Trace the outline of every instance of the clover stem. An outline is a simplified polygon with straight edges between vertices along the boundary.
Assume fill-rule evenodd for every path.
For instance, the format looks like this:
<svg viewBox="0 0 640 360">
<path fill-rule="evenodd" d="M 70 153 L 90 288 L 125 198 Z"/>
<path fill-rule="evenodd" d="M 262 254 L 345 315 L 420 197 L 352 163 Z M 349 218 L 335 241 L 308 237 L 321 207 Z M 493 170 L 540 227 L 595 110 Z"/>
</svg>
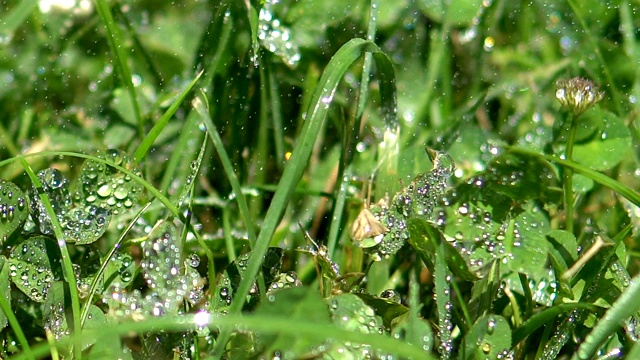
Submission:
<svg viewBox="0 0 640 360">
<path fill-rule="evenodd" d="M 563 181 L 564 185 L 564 197 L 565 219 L 565 223 L 566 231 L 573 234 L 574 230 L 573 216 L 574 212 L 573 205 L 574 198 L 573 193 L 572 177 L 573 173 L 572 169 L 566 168 L 564 170 L 564 177 Z M 572 162 L 572 159 L 575 136 L 577 129 L 577 119 L 579 115 L 575 115 L 570 113 L 569 118 L 570 127 L 566 146 L 565 159 Z"/>
</svg>

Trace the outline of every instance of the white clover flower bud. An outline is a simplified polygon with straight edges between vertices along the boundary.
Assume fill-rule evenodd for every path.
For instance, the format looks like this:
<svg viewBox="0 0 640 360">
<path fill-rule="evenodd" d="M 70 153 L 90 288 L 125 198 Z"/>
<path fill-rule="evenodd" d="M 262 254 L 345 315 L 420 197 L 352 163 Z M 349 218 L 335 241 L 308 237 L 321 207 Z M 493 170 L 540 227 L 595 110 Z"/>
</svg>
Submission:
<svg viewBox="0 0 640 360">
<path fill-rule="evenodd" d="M 556 97 L 562 105 L 574 113 L 574 115 L 579 115 L 586 110 L 602 100 L 604 96 L 604 92 L 600 91 L 598 86 L 596 85 L 590 80 L 578 77 L 568 79 L 561 79 L 556 82 L 557 89 L 556 93 Z"/>
</svg>

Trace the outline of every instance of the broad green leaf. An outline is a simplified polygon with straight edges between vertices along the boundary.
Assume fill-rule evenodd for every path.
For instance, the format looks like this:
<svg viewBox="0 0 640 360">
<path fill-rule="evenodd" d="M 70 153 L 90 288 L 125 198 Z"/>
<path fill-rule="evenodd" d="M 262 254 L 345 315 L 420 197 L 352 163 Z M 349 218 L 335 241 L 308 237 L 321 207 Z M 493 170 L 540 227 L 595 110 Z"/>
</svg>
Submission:
<svg viewBox="0 0 640 360">
<path fill-rule="evenodd" d="M 573 160 L 594 170 L 605 170 L 610 169 L 616 165 L 626 157 L 631 145 L 631 136 L 629 130 L 622 120 L 615 115 L 605 111 L 590 111 L 583 116 L 592 116 L 601 118 L 601 123 L 587 143 L 577 143 L 574 148 Z M 581 117 L 576 121 L 582 121 Z"/>
<path fill-rule="evenodd" d="M 375 313 L 381 317 L 386 327 L 391 327 L 391 324 L 400 317 L 408 312 L 408 308 L 400 303 L 387 299 L 369 294 L 365 293 L 356 293 L 367 305 L 374 309 Z"/>
<path fill-rule="evenodd" d="M 256 315 L 274 315 L 287 314 L 287 317 L 293 320 L 321 324 L 327 324 L 331 323 L 328 310 L 319 293 L 306 287 L 296 287 L 278 291 L 269 296 L 269 300 L 261 303 L 256 310 Z M 265 345 L 267 349 L 265 353 L 270 354 L 276 351 L 281 352 L 284 358 L 298 358 L 310 354 L 312 347 L 318 347 L 320 344 L 313 340 L 302 336 L 293 336 L 284 334 L 272 335 L 260 334 L 257 341 Z"/>
<path fill-rule="evenodd" d="M 436 247 L 442 245 L 444 250 L 448 265 L 454 275 L 468 281 L 473 281 L 479 278 L 472 270 L 468 263 L 458 250 L 451 245 L 443 236 L 440 230 L 433 225 L 419 218 L 411 218 L 408 223 L 408 228 L 410 235 L 409 242 L 432 272 L 434 269 L 436 258 Z"/>
<path fill-rule="evenodd" d="M 27 200 L 21 189 L 17 187 L 14 183 L 0 179 L 0 242 L 4 243 L 13 232 L 22 226 L 29 213 L 28 210 Z"/>
<path fill-rule="evenodd" d="M 36 236 L 28 239 L 17 245 L 11 252 L 9 262 L 10 275 L 14 284 L 32 300 L 38 302 L 43 302 L 46 298 L 52 283 L 61 277 L 54 275 L 53 263 L 59 270 L 59 252 L 57 247 L 53 241 L 43 236 Z"/>
<path fill-rule="evenodd" d="M 143 194 L 143 189 L 141 185 L 129 176 L 121 172 L 114 167 L 95 160 L 90 159 L 85 161 L 80 171 L 76 185 L 76 201 L 79 203 L 101 207 L 110 210 L 115 216 L 137 205 L 139 200 Z M 141 176 L 133 161 L 127 154 L 122 151 L 113 149 L 109 149 L 103 153 L 98 153 L 97 157 L 105 160 L 110 164 L 121 166 L 137 175 Z"/>
<path fill-rule="evenodd" d="M 491 314 L 479 319 L 478 319 L 470 331 L 465 338 L 465 353 L 464 359 L 496 359 L 508 357 L 509 352 L 511 348 L 511 330 L 508 322 L 500 315 Z"/>
</svg>

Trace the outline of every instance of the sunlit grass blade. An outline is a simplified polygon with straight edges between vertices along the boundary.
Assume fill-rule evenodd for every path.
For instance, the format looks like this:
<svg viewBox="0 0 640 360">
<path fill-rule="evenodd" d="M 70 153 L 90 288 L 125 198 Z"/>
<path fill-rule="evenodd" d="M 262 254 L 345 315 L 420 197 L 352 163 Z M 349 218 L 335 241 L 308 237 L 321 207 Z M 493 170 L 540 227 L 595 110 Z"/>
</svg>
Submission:
<svg viewBox="0 0 640 360">
<path fill-rule="evenodd" d="M 391 62 L 374 43 L 360 39 L 353 39 L 341 47 L 332 58 L 325 69 L 312 98 L 303 127 L 297 140 L 296 146 L 282 176 L 265 217 L 264 222 L 242 280 L 235 295 L 229 310 L 231 314 L 238 314 L 244 305 L 244 300 L 259 270 L 262 259 L 267 249 L 272 236 L 287 206 L 291 195 L 298 183 L 305 169 L 313 148 L 318 133 L 322 126 L 335 91 L 342 78 L 350 66 L 366 52 L 372 52 L 380 74 L 380 90 L 383 107 L 384 117 L 392 117 L 395 122 L 396 98 L 395 78 Z M 223 328 L 214 351 L 214 356 L 220 358 L 231 332 L 231 328 Z"/>
<path fill-rule="evenodd" d="M 630 285 L 613 304 L 599 321 L 585 340 L 580 346 L 577 352 L 573 355 L 572 359 L 592 359 L 600 347 L 608 337 L 612 336 L 625 320 L 636 313 L 640 308 L 640 276 L 636 276 L 632 280 Z"/>
<path fill-rule="evenodd" d="M 132 73 L 129 65 L 127 53 L 121 33 L 112 15 L 110 7 L 105 0 L 94 0 L 94 4 L 104 26 L 105 26 L 107 34 L 106 38 L 113 56 L 115 56 L 117 65 L 116 67 L 118 72 L 130 98 L 138 128 L 138 135 L 141 139 L 144 135 L 144 120 L 142 116 L 137 96 L 132 80 Z"/>
<path fill-rule="evenodd" d="M 163 115 L 155 124 L 143 140 L 134 153 L 133 157 L 135 163 L 140 163 L 164 128 L 165 128 L 169 121 L 182 104 L 202 75 L 202 71 L 196 75 L 196 76 L 185 88 L 173 102 Z"/>
</svg>

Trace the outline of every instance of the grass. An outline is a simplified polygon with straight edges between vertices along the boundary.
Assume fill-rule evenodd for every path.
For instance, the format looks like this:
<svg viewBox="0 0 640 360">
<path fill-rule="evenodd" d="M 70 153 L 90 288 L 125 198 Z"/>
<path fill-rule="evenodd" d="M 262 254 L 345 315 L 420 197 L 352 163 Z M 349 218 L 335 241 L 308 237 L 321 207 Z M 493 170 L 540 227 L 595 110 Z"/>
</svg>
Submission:
<svg viewBox="0 0 640 360">
<path fill-rule="evenodd" d="M 399 2 L 282 1 L 149 3 L 97 0 L 68 9 L 31 1 L 8 1 L 0 15 L 0 216 L 0 289 L 1 358 L 324 358 L 438 358 L 587 359 L 639 354 L 638 235 L 639 223 L 638 85 L 635 64 L 639 61 L 636 4 L 625 0 L 613 7 L 594 1 L 545 4 L 474 0 Z"/>
</svg>

